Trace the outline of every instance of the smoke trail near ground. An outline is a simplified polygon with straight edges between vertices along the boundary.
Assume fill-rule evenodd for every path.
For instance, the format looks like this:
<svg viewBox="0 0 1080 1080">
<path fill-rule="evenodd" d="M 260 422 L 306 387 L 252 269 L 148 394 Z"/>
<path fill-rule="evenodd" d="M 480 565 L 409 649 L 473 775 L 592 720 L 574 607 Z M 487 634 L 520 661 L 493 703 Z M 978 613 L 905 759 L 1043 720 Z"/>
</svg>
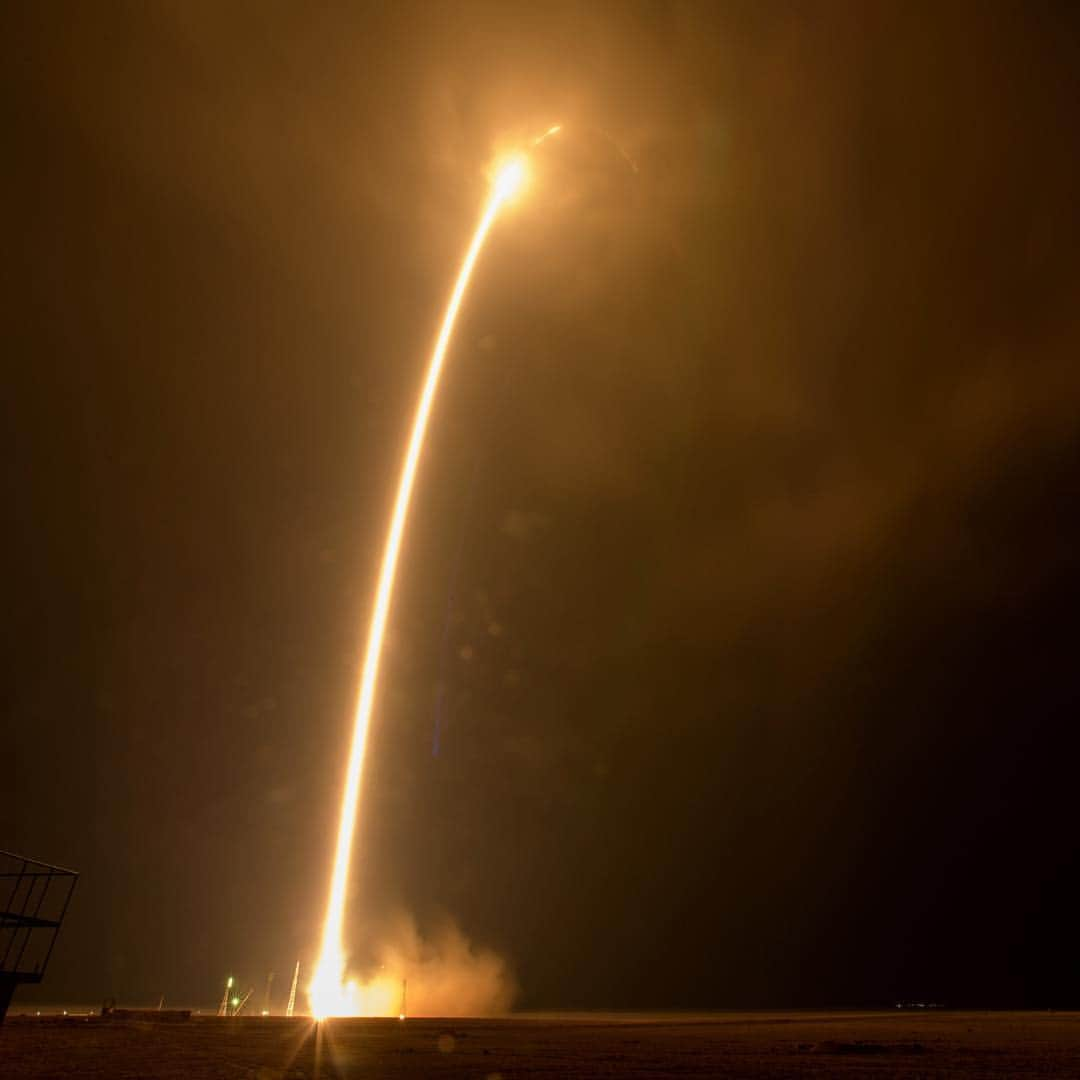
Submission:
<svg viewBox="0 0 1080 1080">
<path fill-rule="evenodd" d="M 371 965 L 363 977 L 350 987 L 365 1014 L 393 1016 L 401 1012 L 404 986 L 406 1012 L 412 1016 L 492 1016 L 509 1012 L 517 989 L 515 980 L 505 960 L 491 949 L 475 946 L 452 921 L 447 920 L 425 937 L 410 914 L 398 913 L 389 923 L 384 932 L 375 936 Z"/>
</svg>

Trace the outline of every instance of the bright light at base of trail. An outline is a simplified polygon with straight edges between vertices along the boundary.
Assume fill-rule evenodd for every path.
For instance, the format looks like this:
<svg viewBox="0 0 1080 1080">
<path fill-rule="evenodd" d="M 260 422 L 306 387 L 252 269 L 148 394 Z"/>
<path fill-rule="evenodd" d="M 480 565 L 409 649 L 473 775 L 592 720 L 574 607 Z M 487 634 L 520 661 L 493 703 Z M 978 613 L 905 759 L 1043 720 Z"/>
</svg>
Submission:
<svg viewBox="0 0 1080 1080">
<path fill-rule="evenodd" d="M 365 983 L 346 978 L 343 970 L 336 976 L 313 982 L 309 990 L 313 1016 L 318 1022 L 335 1017 L 378 1016 L 391 1017 L 399 1014 L 400 1004 L 400 979 L 393 975 L 382 974 Z"/>
</svg>

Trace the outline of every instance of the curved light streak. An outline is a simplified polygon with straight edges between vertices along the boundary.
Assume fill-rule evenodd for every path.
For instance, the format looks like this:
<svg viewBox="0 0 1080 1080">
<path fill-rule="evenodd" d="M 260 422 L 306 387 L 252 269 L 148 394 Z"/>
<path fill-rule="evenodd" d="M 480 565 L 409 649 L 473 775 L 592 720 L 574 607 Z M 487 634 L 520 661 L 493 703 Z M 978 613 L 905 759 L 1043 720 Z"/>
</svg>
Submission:
<svg viewBox="0 0 1080 1080">
<path fill-rule="evenodd" d="M 315 1018 L 358 1014 L 367 1010 L 360 985 L 346 978 L 346 955 L 343 936 L 345 902 L 366 749 L 377 686 L 381 653 L 405 524 L 428 423 L 454 325 L 479 254 L 501 207 L 519 191 L 526 178 L 526 160 L 521 155 L 509 159 L 496 174 L 491 194 L 461 265 L 427 370 L 401 470 L 375 596 L 354 721 L 354 731 L 346 772 L 341 814 L 320 955 L 308 993 Z"/>
</svg>

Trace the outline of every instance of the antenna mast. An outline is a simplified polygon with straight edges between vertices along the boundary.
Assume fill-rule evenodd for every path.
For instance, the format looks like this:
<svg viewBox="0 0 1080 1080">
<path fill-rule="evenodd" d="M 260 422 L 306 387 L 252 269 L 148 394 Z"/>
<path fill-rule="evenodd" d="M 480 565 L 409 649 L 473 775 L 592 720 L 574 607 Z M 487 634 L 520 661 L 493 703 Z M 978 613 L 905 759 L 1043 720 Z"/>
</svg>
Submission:
<svg viewBox="0 0 1080 1080">
<path fill-rule="evenodd" d="M 299 959 L 296 964 L 293 977 L 285 1015 L 291 1018 L 294 1014 L 296 994 L 300 967 Z"/>
<path fill-rule="evenodd" d="M 230 975 L 227 979 L 224 990 L 217 1014 L 219 1017 L 228 1015 L 230 992 L 233 986 L 234 978 Z"/>
</svg>

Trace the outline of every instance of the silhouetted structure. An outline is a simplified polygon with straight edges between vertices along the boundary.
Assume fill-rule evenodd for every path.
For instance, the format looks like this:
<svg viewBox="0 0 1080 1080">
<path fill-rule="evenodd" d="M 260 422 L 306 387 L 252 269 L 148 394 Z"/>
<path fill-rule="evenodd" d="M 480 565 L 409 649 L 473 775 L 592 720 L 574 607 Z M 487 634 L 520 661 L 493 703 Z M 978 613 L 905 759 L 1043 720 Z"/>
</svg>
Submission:
<svg viewBox="0 0 1080 1080">
<path fill-rule="evenodd" d="M 3 1019 L 17 984 L 41 982 L 78 878 L 79 873 L 0 850 L 0 995 L 0 1023 Z"/>
</svg>

